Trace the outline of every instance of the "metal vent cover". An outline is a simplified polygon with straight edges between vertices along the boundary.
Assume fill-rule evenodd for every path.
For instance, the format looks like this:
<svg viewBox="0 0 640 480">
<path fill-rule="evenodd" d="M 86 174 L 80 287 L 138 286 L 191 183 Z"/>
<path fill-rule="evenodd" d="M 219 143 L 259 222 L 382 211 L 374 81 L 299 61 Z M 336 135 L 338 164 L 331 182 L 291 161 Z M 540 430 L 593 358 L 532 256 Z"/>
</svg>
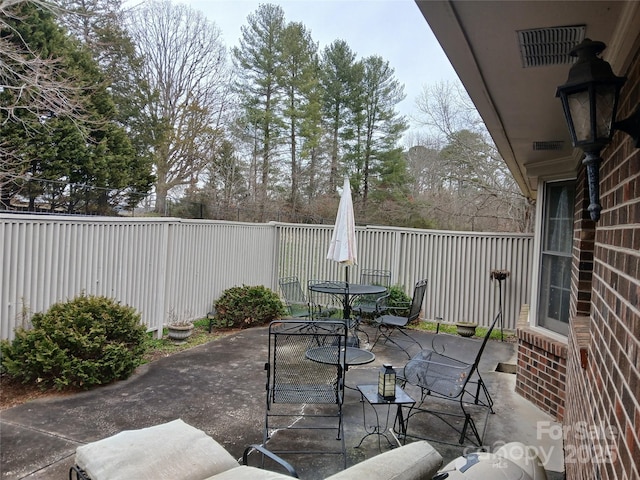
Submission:
<svg viewBox="0 0 640 480">
<path fill-rule="evenodd" d="M 560 141 L 533 141 L 533 151 L 549 151 L 562 150 L 564 145 L 564 141 L 558 140 Z"/>
<path fill-rule="evenodd" d="M 523 65 L 524 68 L 550 65 L 569 64 L 573 63 L 575 59 L 569 56 L 570 50 L 584 39 L 586 26 L 584 25 L 578 25 L 574 26 L 568 26 L 543 28 L 517 31 L 518 35 Z"/>
</svg>

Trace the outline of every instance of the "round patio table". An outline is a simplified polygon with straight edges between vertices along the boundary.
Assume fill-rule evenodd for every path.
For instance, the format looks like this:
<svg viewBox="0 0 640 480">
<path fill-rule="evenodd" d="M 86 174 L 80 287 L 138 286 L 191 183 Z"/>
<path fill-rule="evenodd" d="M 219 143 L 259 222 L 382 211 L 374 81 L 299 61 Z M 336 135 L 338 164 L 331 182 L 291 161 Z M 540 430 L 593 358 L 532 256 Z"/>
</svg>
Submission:
<svg viewBox="0 0 640 480">
<path fill-rule="evenodd" d="M 343 306 L 343 318 L 346 319 L 350 318 L 351 308 L 351 303 L 355 297 L 363 295 L 373 295 L 385 293 L 388 289 L 383 286 L 377 285 L 355 284 L 343 282 L 332 282 L 328 281 L 309 285 L 309 289 L 315 292 L 334 295 L 342 300 Z"/>
<path fill-rule="evenodd" d="M 305 354 L 308 359 L 320 363 L 336 365 L 339 363 L 337 348 L 334 346 L 321 346 L 319 347 L 310 348 Z M 347 370 L 350 365 L 362 365 L 370 363 L 375 360 L 375 356 L 372 352 L 355 347 L 343 347 L 345 350 L 345 370 Z"/>
</svg>

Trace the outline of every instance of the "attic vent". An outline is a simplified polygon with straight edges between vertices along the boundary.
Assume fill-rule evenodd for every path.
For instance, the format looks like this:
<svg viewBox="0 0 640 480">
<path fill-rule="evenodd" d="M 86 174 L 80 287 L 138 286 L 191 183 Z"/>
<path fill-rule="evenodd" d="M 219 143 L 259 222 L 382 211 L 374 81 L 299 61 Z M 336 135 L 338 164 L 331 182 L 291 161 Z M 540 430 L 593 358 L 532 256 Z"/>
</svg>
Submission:
<svg viewBox="0 0 640 480">
<path fill-rule="evenodd" d="M 533 141 L 533 151 L 547 151 L 560 150 L 563 148 L 564 142 L 562 141 Z"/>
<path fill-rule="evenodd" d="M 576 26 L 570 26 L 546 28 L 518 31 L 521 54 L 524 68 L 539 66 L 566 64 L 571 64 L 574 60 L 569 54 L 570 50 L 584 39 L 586 25 L 578 25 Z"/>
</svg>

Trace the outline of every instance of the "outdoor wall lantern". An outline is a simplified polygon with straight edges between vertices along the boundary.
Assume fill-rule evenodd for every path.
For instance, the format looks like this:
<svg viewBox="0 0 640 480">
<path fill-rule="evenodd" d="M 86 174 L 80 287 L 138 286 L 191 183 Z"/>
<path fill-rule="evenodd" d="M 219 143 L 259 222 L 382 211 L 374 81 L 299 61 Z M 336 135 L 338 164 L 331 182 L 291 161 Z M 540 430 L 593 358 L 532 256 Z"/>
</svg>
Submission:
<svg viewBox="0 0 640 480">
<path fill-rule="evenodd" d="M 601 208 L 599 196 L 599 168 L 601 161 L 600 152 L 611 140 L 614 129 L 622 130 L 634 138 L 636 148 L 640 147 L 640 107 L 629 118 L 615 123 L 620 90 L 627 78 L 614 75 L 610 64 L 597 56 L 607 47 L 603 42 L 585 39 L 569 53 L 578 59 L 570 69 L 567 82 L 557 88 L 556 97 L 560 97 L 574 147 L 578 147 L 586 154 L 582 162 L 586 167 L 590 204 L 588 208 L 592 221 L 598 221 Z"/>
<path fill-rule="evenodd" d="M 391 364 L 383 364 L 383 365 L 379 372 L 378 385 L 378 392 L 379 396 L 388 401 L 392 401 L 395 399 L 396 373 Z"/>
</svg>

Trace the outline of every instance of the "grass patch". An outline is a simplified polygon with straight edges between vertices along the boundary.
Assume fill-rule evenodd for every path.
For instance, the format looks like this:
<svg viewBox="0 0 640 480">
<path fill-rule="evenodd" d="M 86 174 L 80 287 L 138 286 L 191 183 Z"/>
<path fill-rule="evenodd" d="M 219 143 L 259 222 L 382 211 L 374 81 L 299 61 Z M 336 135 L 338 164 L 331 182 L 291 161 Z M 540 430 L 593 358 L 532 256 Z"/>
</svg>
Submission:
<svg viewBox="0 0 640 480">
<path fill-rule="evenodd" d="M 146 351 L 144 358 L 145 363 L 200 345 L 219 338 L 232 331 L 228 329 L 216 329 L 214 324 L 211 334 L 208 332 L 209 322 L 208 318 L 205 318 L 194 321 L 194 329 L 192 334 L 184 344 L 177 344 L 168 338 L 166 327 L 163 331 L 163 338 L 160 339 L 154 338 L 152 332 L 148 333 L 145 343 Z"/>
<path fill-rule="evenodd" d="M 414 329 L 423 331 L 436 332 L 438 324 L 437 322 L 427 321 L 422 321 L 413 326 Z M 455 324 L 447 323 L 440 323 L 439 333 L 446 333 L 456 335 L 457 331 Z M 473 338 L 484 338 L 489 327 L 485 327 L 477 326 L 475 334 Z M 512 342 L 516 340 L 515 332 L 508 330 L 504 330 L 503 335 L 504 341 Z M 497 340 L 501 340 L 501 334 L 498 324 L 491 333 L 490 339 Z"/>
</svg>

